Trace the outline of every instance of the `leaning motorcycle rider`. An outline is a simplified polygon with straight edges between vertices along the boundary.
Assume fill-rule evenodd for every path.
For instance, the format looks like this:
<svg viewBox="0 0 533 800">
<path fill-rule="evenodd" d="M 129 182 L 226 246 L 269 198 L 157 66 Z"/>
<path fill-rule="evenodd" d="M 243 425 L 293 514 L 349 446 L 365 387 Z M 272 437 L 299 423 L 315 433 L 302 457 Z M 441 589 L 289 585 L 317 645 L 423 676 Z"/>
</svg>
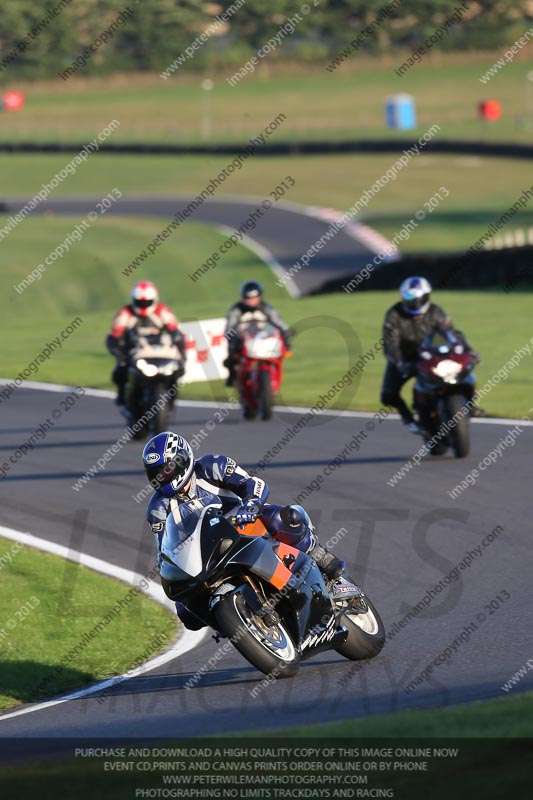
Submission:
<svg viewBox="0 0 533 800">
<path fill-rule="evenodd" d="M 180 366 L 176 374 L 177 379 L 183 375 L 186 356 L 185 349 L 185 338 L 179 328 L 178 320 L 168 306 L 160 302 L 157 288 L 151 281 L 141 281 L 136 283 L 131 292 L 131 303 L 123 307 L 117 312 L 106 340 L 106 345 L 110 353 L 116 358 L 117 362 L 112 374 L 112 379 L 117 387 L 117 397 L 115 401 L 120 408 L 125 405 L 125 395 L 128 373 L 128 360 L 129 354 L 140 336 L 156 335 L 165 331 L 172 336 L 173 343 L 177 346 L 182 358 Z"/>
<path fill-rule="evenodd" d="M 298 505 L 283 506 L 265 503 L 270 490 L 262 479 L 251 476 L 230 457 L 223 455 L 205 455 L 195 460 L 190 443 L 177 433 L 166 431 L 152 438 L 145 446 L 142 456 L 147 478 L 155 491 L 147 506 L 147 519 L 156 540 L 159 563 L 161 558 L 161 547 L 167 516 L 172 513 L 177 524 L 182 527 L 184 540 L 192 534 L 204 507 L 215 504 L 221 506 L 222 514 L 234 510 L 237 524 L 242 525 L 254 522 L 258 517 L 274 538 L 309 554 L 329 580 L 336 580 L 345 570 L 344 563 L 318 543 L 311 520 L 303 508 Z M 178 602 L 176 606 L 178 617 L 188 629 L 199 630 L 205 623 L 194 613 L 194 605 L 187 606 Z"/>
<path fill-rule="evenodd" d="M 251 322 L 264 323 L 268 322 L 278 328 L 283 337 L 287 350 L 290 350 L 290 337 L 293 332 L 274 307 L 263 299 L 263 285 L 257 281 L 251 280 L 244 283 L 241 287 L 241 299 L 230 308 L 226 317 L 226 325 L 224 335 L 228 343 L 228 356 L 224 363 L 229 372 L 226 382 L 226 386 L 232 386 L 234 382 L 236 366 L 242 346 L 240 332 L 244 326 Z"/>
<path fill-rule="evenodd" d="M 415 276 L 404 279 L 400 287 L 400 301 L 386 311 L 383 326 L 384 354 L 387 360 L 381 391 L 381 403 L 385 406 L 391 406 L 397 409 L 403 422 L 412 433 L 423 433 L 411 410 L 399 393 L 407 380 L 416 375 L 420 344 L 425 340 L 430 340 L 435 334 L 439 334 L 450 344 L 456 344 L 459 339 L 471 350 L 463 336 L 456 331 L 450 318 L 442 308 L 431 301 L 432 286 L 424 277 Z M 484 412 L 475 405 L 471 411 L 471 416 L 480 416 Z M 467 400 L 473 400 L 475 393 L 475 383 L 472 376 L 471 395 Z"/>
</svg>

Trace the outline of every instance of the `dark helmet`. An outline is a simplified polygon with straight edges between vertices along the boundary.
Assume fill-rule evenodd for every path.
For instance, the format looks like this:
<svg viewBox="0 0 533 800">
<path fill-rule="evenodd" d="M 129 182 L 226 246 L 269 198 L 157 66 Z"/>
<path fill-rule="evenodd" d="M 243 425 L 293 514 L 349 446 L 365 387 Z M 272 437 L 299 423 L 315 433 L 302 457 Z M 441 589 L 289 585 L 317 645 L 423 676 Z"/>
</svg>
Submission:
<svg viewBox="0 0 533 800">
<path fill-rule="evenodd" d="M 403 306 L 406 312 L 412 315 L 416 315 L 425 314 L 429 308 L 432 288 L 430 284 L 425 278 L 416 276 L 405 279 L 400 286 L 400 292 Z"/>
<path fill-rule="evenodd" d="M 261 283 L 257 281 L 246 281 L 241 287 L 241 298 L 244 300 L 263 295 L 263 287 Z"/>
<path fill-rule="evenodd" d="M 295 505 L 283 506 L 279 511 L 279 515 L 283 525 L 283 530 L 293 535 L 300 534 L 303 536 L 309 529 L 313 530 L 314 528 L 308 515 L 301 505 Z"/>
<path fill-rule="evenodd" d="M 157 493 L 166 497 L 171 497 L 177 494 L 187 483 L 192 475 L 195 461 L 192 449 L 188 441 L 178 434 L 167 431 L 159 434 L 149 440 L 143 451 L 142 457 L 147 478 Z"/>
</svg>

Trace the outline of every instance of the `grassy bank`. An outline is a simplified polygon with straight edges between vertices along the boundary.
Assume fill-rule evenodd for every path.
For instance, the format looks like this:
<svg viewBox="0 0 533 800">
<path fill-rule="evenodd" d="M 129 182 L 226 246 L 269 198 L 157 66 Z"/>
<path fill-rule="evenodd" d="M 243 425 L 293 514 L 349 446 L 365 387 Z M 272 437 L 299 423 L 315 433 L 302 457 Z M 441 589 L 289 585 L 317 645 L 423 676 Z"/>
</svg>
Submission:
<svg viewBox="0 0 533 800">
<path fill-rule="evenodd" d="M 4 240 L 0 255 L 0 265 L 7 289 L 0 298 L 0 312 L 10 331 L 10 346 L 3 354 L 2 375 L 15 378 L 72 319 L 78 316 L 84 321 L 32 378 L 108 388 L 112 361 L 103 344 L 115 310 L 127 299 L 132 280 L 123 276 L 121 270 L 162 229 L 158 219 L 129 220 L 109 217 L 99 220 L 70 252 L 52 266 L 20 295 L 12 288 L 62 240 L 75 224 L 75 219 L 28 219 Z M 267 298 L 276 305 L 289 323 L 304 331 L 294 340 L 294 357 L 286 362 L 286 377 L 280 401 L 294 405 L 314 404 L 363 353 L 372 353 L 380 334 L 384 312 L 396 299 L 396 292 L 370 292 L 310 297 L 295 302 L 276 283 L 271 271 L 244 247 L 239 246 L 194 284 L 188 276 L 194 266 L 203 262 L 225 238 L 210 227 L 189 223 L 182 227 L 151 257 L 145 270 L 137 276 L 156 280 L 164 300 L 172 306 L 182 320 L 222 316 L 236 297 L 241 281 L 254 276 L 265 284 Z M 490 378 L 529 337 L 530 294 L 516 291 L 510 294 L 483 292 L 439 292 L 436 297 L 483 355 L 483 361 L 477 371 L 480 384 Z M 529 409 L 533 381 L 527 357 L 482 402 L 490 414 L 519 416 Z M 380 354 L 366 364 L 360 382 L 338 398 L 339 406 L 355 409 L 376 409 L 384 361 Z M 188 385 L 183 392 L 185 397 L 209 398 L 226 396 L 221 383 Z M 340 328 L 348 324 L 348 341 Z"/>
<path fill-rule="evenodd" d="M 292 728 L 278 732 L 280 736 L 307 736 L 315 738 L 343 737 L 352 738 L 420 738 L 420 739 L 445 737 L 453 739 L 476 739 L 480 738 L 495 739 L 529 738 L 533 737 L 533 723 L 529 715 L 533 710 L 533 691 L 512 697 L 507 696 L 493 700 L 476 702 L 443 708 L 415 711 L 406 711 L 378 716 L 373 716 L 324 724 Z"/>
<path fill-rule="evenodd" d="M 278 136 L 283 139 L 311 140 L 321 138 L 393 137 L 399 134 L 384 128 L 384 100 L 393 92 L 409 92 L 416 98 L 420 133 L 435 122 L 442 126 L 441 138 L 465 138 L 473 140 L 530 141 L 532 121 L 524 119 L 527 54 L 526 49 L 485 85 L 479 80 L 502 53 L 466 54 L 448 54 L 435 52 L 400 77 L 394 72 L 407 57 L 408 53 L 396 53 L 378 60 L 355 54 L 333 73 L 324 69 L 329 61 L 292 66 L 265 59 L 260 69 L 232 87 L 225 81 L 232 73 L 212 75 L 216 86 L 210 94 L 214 141 L 245 141 L 259 131 L 281 112 L 286 113 L 287 120 Z M 60 80 L 33 83 L 13 82 L 7 88 L 24 88 L 27 94 L 26 106 L 23 112 L 4 115 L 0 140 L 51 141 L 87 141 L 114 119 L 121 121 L 121 129 L 111 137 L 113 141 L 194 142 L 200 138 L 206 93 L 199 87 L 203 76 L 184 73 L 163 81 L 157 73 L 83 79 L 74 77 L 66 83 Z M 484 123 L 477 118 L 478 103 L 490 97 L 500 99 L 503 117 L 495 123 Z"/>
<path fill-rule="evenodd" d="M 529 715 L 533 709 L 533 695 L 529 693 L 517 697 L 434 710 L 400 713 L 351 721 L 271 732 L 236 734 L 222 741 L 202 738 L 187 742 L 189 749 L 214 746 L 235 747 L 250 745 L 275 750 L 279 745 L 300 747 L 300 751 L 314 752 L 307 761 L 318 761 L 312 747 L 377 748 L 391 748 L 395 756 L 387 761 L 387 756 L 362 757 L 352 756 L 336 757 L 339 762 L 376 765 L 372 771 L 343 768 L 343 774 L 360 777 L 359 787 L 353 781 L 328 790 L 323 797 L 394 797 L 398 800 L 448 800 L 450 795 L 459 800 L 482 797 L 486 800 L 499 800 L 506 796 L 522 800 L 531 796 L 532 783 L 530 761 L 532 728 Z M 183 782 L 191 780 L 191 790 L 182 788 L 176 791 L 199 792 L 196 776 L 206 779 L 207 773 L 161 766 L 147 773 L 145 752 L 139 772 L 136 756 L 113 760 L 113 771 L 104 771 L 103 758 L 71 758 L 6 769 L 0 775 L 0 787 L 6 800 L 16 800 L 38 784 L 41 798 L 52 800 L 68 786 L 71 793 L 75 788 L 77 800 L 88 800 L 94 797 L 122 799 L 157 792 L 161 782 L 161 772 L 180 774 Z M 289 773 L 289 778 L 282 788 L 253 789 L 249 795 L 244 784 L 227 797 L 253 797 L 263 800 L 276 796 L 312 797 L 313 780 L 304 783 L 305 769 Z M 425 771 L 401 771 L 391 766 L 378 768 L 380 764 L 428 764 Z M 185 740 L 157 742 L 157 748 L 186 748 Z M 418 748 L 429 748 L 432 756 L 408 756 Z M 132 762 L 129 770 L 117 772 L 118 760 Z M 449 753 L 435 757 L 434 749 Z M 228 771 L 219 767 L 215 774 L 224 774 Z M 300 785 L 309 793 L 297 794 Z M 155 754 L 147 757 L 153 762 L 159 760 Z M 387 790 L 389 794 L 364 794 Z M 250 785 L 256 773 L 249 773 Z"/>
<path fill-rule="evenodd" d="M 149 659 L 170 644 L 176 635 L 176 619 L 164 608 L 140 593 L 130 592 L 131 587 L 55 556 L 24 547 L 20 549 L 14 542 L 0 539 L 1 578 L 0 583 L 0 632 L 1 644 L 0 675 L 0 710 L 5 710 L 18 704 L 32 702 L 89 684 L 99 679 L 121 674 L 131 667 Z M 121 610 L 108 617 L 114 607 Z"/>
</svg>

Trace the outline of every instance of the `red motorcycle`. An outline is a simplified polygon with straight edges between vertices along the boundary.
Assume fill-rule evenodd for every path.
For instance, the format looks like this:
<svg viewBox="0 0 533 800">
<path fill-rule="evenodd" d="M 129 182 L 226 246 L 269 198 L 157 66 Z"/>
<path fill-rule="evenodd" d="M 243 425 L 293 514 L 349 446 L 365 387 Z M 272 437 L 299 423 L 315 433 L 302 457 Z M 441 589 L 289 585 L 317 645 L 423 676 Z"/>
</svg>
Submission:
<svg viewBox="0 0 533 800">
<path fill-rule="evenodd" d="M 243 410 L 243 414 L 246 419 L 254 419 L 259 414 L 263 420 L 271 419 L 274 395 L 279 391 L 281 385 L 284 359 L 288 351 L 283 337 L 279 329 L 269 323 L 252 322 L 240 332 L 242 344 L 237 370 L 237 385 Z"/>
<path fill-rule="evenodd" d="M 470 414 L 468 410 L 462 411 L 467 402 L 473 398 L 475 380 L 473 374 L 473 369 L 479 358 L 469 347 L 464 339 L 454 343 L 435 346 L 428 342 L 421 344 L 417 366 L 417 375 L 414 391 L 414 406 L 419 416 L 420 425 L 424 430 L 424 442 L 432 440 L 436 443 L 431 449 L 431 455 L 443 455 L 450 446 L 458 459 L 468 456 L 470 444 L 469 426 Z M 439 433 L 444 424 L 448 425 L 453 420 L 446 434 Z"/>
</svg>

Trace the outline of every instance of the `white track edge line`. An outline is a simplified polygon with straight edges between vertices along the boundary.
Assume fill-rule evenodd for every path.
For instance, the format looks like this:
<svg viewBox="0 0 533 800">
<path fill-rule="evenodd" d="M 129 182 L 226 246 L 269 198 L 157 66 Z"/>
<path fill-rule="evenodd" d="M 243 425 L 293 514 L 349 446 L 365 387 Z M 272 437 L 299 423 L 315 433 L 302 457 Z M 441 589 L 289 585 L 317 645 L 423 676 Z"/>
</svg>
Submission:
<svg viewBox="0 0 533 800">
<path fill-rule="evenodd" d="M 533 420 L 528 421 L 518 418 L 487 418 L 475 418 L 470 421 L 476 424 L 499 425 L 514 425 L 519 424 L 524 427 L 533 427 Z M 186 400 L 178 397 L 177 406 L 196 408 L 235 408 L 233 403 L 196 400 Z M 24 381 L 23 386 L 30 389 L 53 392 L 66 392 L 74 390 L 75 386 L 33 381 Z M 329 416 L 353 418 L 372 419 L 377 412 L 353 411 L 340 409 L 341 410 L 324 410 L 315 416 Z M 290 406 L 274 406 L 274 410 L 279 412 L 302 415 L 310 412 L 310 407 Z M 84 388 L 85 393 L 89 396 L 112 399 L 117 395 L 113 391 L 88 388 Z M 386 419 L 391 420 L 400 420 L 399 415 L 391 412 Z M 8 385 L 13 379 L 0 378 L 0 385 Z"/>
<path fill-rule="evenodd" d="M 204 638 L 206 631 L 193 631 L 185 630 L 178 640 L 170 649 L 122 675 L 113 677 L 47 701 L 30 705 L 20 709 L 0 715 L 0 726 L 3 721 L 59 705 L 74 699 L 79 699 L 101 691 L 114 685 L 146 673 L 186 653 L 198 645 Z M 131 585 L 135 585 L 135 579 L 139 577 L 132 571 L 109 563 L 98 558 L 74 551 L 62 545 L 35 536 L 29 533 L 15 530 L 0 525 L 0 537 L 21 543 L 27 546 L 77 562 L 88 568 Z M 163 595 L 161 587 L 153 581 L 149 581 L 148 589 L 142 591 L 153 600 L 170 609 L 175 610 L 174 604 Z"/>
</svg>

